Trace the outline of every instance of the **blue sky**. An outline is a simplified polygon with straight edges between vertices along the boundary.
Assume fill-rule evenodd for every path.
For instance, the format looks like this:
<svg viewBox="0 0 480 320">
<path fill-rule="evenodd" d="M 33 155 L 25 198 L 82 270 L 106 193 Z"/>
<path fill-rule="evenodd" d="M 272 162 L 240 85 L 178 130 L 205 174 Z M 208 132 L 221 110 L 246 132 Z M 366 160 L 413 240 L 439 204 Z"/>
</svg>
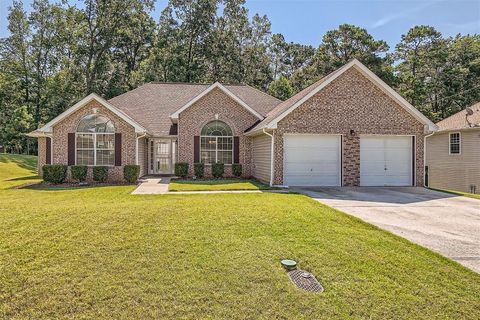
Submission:
<svg viewBox="0 0 480 320">
<path fill-rule="evenodd" d="M 446 36 L 454 35 L 458 33 L 467 34 L 480 34 L 480 0 L 356 0 L 246 0 L 251 16 L 255 13 L 266 14 L 272 22 L 272 32 L 281 33 L 285 36 L 286 40 L 316 46 L 320 43 L 322 37 L 326 31 L 336 28 L 339 24 L 346 23 L 354 24 L 365 28 L 377 39 L 385 40 L 392 48 L 400 39 L 401 35 L 408 31 L 410 27 L 421 24 L 432 25 Z M 8 8 L 11 4 L 11 0 L 0 0 L 0 37 L 4 37 L 8 34 L 6 17 Z M 157 0 L 156 9 L 153 15 L 157 21 L 161 10 L 165 7 L 168 0 Z M 29 9 L 32 0 L 24 0 L 25 8 Z M 82 3 L 74 0 L 67 0 L 72 4 Z"/>
</svg>

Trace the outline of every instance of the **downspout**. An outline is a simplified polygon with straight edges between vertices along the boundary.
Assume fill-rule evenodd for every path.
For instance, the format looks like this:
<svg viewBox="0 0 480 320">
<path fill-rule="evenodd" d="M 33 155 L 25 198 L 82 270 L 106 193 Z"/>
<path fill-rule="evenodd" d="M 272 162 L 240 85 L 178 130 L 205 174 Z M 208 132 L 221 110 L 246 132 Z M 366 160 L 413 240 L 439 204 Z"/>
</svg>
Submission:
<svg viewBox="0 0 480 320">
<path fill-rule="evenodd" d="M 264 134 L 271 137 L 271 157 L 270 176 L 270 181 L 269 185 L 272 186 L 273 186 L 274 170 L 274 134 L 270 134 L 263 128 L 262 130 Z"/>
<path fill-rule="evenodd" d="M 139 155 L 139 147 L 138 149 L 139 143 L 139 139 L 145 137 L 147 134 L 145 131 L 142 135 L 138 136 L 137 135 L 136 142 L 136 157 L 135 161 L 136 165 L 139 165 L 138 161 Z"/>
<path fill-rule="evenodd" d="M 435 132 L 433 132 L 424 136 L 424 153 L 423 158 L 424 156 L 424 169 L 425 171 L 427 157 L 427 146 L 426 139 L 431 136 L 434 135 Z M 423 186 L 426 187 L 427 187 L 426 185 L 425 172 L 424 173 L 423 182 Z"/>
</svg>

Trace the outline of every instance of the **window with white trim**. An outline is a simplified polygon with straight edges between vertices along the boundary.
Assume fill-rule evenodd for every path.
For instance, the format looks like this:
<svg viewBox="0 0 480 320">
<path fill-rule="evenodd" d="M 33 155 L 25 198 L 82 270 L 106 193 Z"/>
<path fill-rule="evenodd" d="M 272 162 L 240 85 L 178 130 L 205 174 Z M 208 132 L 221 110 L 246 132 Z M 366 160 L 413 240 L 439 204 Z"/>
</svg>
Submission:
<svg viewBox="0 0 480 320">
<path fill-rule="evenodd" d="M 205 125 L 201 131 L 200 142 L 200 156 L 201 162 L 206 164 L 217 163 L 232 164 L 233 160 L 233 134 L 231 128 L 225 123 L 218 120 L 214 120 Z"/>
<path fill-rule="evenodd" d="M 115 128 L 113 122 L 105 116 L 94 114 L 84 116 L 79 122 L 76 131 L 76 165 L 84 165 L 113 166 L 114 164 L 115 150 Z"/>
<path fill-rule="evenodd" d="M 461 135 L 458 131 L 457 133 L 450 133 L 449 136 L 449 153 L 452 154 L 460 154 L 461 152 Z"/>
</svg>

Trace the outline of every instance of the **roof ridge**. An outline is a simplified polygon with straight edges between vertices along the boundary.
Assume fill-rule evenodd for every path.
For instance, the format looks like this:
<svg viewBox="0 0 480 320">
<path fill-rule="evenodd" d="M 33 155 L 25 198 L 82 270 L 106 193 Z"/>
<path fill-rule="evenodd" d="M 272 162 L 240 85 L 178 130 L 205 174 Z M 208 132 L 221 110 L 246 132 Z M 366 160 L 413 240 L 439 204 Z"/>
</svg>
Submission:
<svg viewBox="0 0 480 320">
<path fill-rule="evenodd" d="M 144 84 L 165 84 L 169 85 L 170 84 L 193 85 L 205 85 L 209 86 L 217 82 L 206 83 L 208 82 L 195 83 L 193 82 L 186 82 L 176 81 L 172 82 L 166 81 L 151 81 L 147 83 Z M 248 85 L 241 83 L 223 83 L 218 81 L 218 83 L 222 84 L 224 86 L 248 86 Z"/>
<path fill-rule="evenodd" d="M 245 84 L 245 86 L 255 90 L 271 98 L 273 98 L 279 101 L 281 102 L 279 104 L 285 101 L 286 100 L 282 100 L 259 89 L 252 86 L 248 84 Z"/>
</svg>

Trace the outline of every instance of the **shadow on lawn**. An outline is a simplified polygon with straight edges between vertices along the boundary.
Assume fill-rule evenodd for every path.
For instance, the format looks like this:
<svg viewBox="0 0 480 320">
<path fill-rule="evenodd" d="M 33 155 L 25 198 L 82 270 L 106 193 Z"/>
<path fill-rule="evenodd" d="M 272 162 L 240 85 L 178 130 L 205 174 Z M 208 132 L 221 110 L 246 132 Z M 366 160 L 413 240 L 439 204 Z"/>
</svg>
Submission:
<svg viewBox="0 0 480 320">
<path fill-rule="evenodd" d="M 24 155 L 10 154 L 9 154 L 4 153 L 0 154 L 0 163 L 13 163 L 22 168 L 25 169 L 35 172 L 36 170 L 36 162 L 37 157 L 35 156 L 28 156 Z"/>
</svg>

